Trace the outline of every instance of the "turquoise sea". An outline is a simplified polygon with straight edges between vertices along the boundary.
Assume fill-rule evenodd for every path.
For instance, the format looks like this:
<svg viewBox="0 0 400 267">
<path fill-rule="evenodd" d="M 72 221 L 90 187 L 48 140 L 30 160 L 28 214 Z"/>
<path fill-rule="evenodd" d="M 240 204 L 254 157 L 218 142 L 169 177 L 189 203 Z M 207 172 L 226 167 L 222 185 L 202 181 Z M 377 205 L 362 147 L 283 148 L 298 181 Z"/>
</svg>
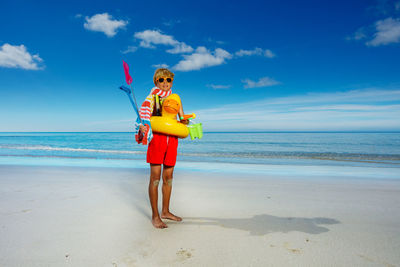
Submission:
<svg viewBox="0 0 400 267">
<path fill-rule="evenodd" d="M 324 176 L 324 170 L 331 175 L 337 173 L 357 173 L 361 171 L 360 176 L 373 176 L 377 173 L 385 178 L 400 178 L 400 133 L 375 133 L 297 132 L 230 133 L 205 133 L 201 140 L 192 140 L 188 138 L 180 141 L 178 151 L 178 161 L 177 168 L 193 170 L 264 172 L 274 173 L 274 171 L 289 175 L 294 172 L 312 175 L 316 172 Z M 9 132 L 0 134 L 0 164 L 11 165 L 39 165 L 62 166 L 148 168 L 145 162 L 146 154 L 146 147 L 135 143 L 133 133 L 120 132 L 86 133 L 26 133 Z M 374 169 L 375 172 L 367 172 Z"/>
</svg>

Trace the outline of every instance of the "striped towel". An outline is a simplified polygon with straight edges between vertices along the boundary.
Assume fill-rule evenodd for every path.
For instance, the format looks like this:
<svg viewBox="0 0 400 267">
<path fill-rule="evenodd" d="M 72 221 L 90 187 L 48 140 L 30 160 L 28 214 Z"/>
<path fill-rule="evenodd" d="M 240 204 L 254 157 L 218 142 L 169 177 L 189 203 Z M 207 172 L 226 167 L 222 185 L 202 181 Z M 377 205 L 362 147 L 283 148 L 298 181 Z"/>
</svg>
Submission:
<svg viewBox="0 0 400 267">
<path fill-rule="evenodd" d="M 151 128 L 150 119 L 153 113 L 154 105 L 154 95 L 158 95 L 159 97 L 164 98 L 170 95 L 172 92 L 171 90 L 167 91 L 164 91 L 158 88 L 159 87 L 156 87 L 152 88 L 151 93 L 147 96 L 140 109 L 139 112 L 140 117 L 142 121 L 142 123 L 141 123 L 139 118 L 137 118 L 135 125 L 135 132 L 136 130 L 135 137 L 136 141 L 140 144 L 147 145 L 151 140 L 153 136 Z M 146 126 L 146 131 L 143 133 L 139 133 L 139 128 L 140 124 L 142 124 Z"/>
</svg>

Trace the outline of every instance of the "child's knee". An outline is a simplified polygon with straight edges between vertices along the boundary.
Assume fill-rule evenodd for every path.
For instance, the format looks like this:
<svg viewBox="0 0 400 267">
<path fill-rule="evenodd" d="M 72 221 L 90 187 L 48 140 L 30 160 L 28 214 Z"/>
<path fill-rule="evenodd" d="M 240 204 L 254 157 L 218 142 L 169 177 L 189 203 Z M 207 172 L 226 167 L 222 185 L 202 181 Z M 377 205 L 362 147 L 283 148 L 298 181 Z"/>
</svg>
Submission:
<svg viewBox="0 0 400 267">
<path fill-rule="evenodd" d="M 169 175 L 163 175 L 163 183 L 170 185 L 172 185 L 172 182 L 173 178 L 172 174 L 167 174 Z"/>
<path fill-rule="evenodd" d="M 152 173 L 150 176 L 150 185 L 157 187 L 159 185 L 160 179 L 160 175 L 156 173 Z"/>
<path fill-rule="evenodd" d="M 156 187 L 159 185 L 160 180 L 158 179 L 154 179 L 156 180 L 152 180 L 151 184 Z"/>
<path fill-rule="evenodd" d="M 164 183 L 167 182 L 165 183 L 169 186 L 172 186 L 172 183 L 173 179 L 172 178 L 170 179 L 166 179 L 166 181 L 164 181 Z"/>
<path fill-rule="evenodd" d="M 163 184 L 170 186 L 172 186 L 173 176 L 171 175 L 164 175 L 163 178 Z"/>
</svg>

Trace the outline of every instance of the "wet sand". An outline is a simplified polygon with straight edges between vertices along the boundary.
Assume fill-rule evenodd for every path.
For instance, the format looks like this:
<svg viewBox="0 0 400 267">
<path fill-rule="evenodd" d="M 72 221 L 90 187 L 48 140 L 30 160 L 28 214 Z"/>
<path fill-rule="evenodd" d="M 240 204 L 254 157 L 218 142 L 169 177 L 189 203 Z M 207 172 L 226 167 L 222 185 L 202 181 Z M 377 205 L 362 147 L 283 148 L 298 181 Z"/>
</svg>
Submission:
<svg viewBox="0 0 400 267">
<path fill-rule="evenodd" d="M 212 172 L 191 172 L 176 170 L 171 201 L 171 211 L 184 218 L 182 222 L 165 221 L 169 228 L 162 230 L 153 228 L 147 194 L 148 169 L 4 166 L 0 167 L 0 266 L 233 266 L 398 266 L 400 246 L 400 180 L 314 177 L 310 179 L 294 176 L 236 174 Z"/>
</svg>

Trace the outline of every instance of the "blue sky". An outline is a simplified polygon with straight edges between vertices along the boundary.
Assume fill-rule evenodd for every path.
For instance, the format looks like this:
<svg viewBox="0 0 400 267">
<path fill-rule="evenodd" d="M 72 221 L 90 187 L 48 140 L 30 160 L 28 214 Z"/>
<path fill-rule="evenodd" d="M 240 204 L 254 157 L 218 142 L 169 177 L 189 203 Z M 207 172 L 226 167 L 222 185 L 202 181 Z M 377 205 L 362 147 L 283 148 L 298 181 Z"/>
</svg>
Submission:
<svg viewBox="0 0 400 267">
<path fill-rule="evenodd" d="M 129 64 L 137 100 L 142 102 L 153 86 L 152 77 L 157 66 L 167 66 L 175 72 L 173 91 L 181 96 L 185 113 L 195 112 L 207 131 L 400 131 L 400 15 L 400 0 L 390 1 L 201 1 L 194 3 L 186 1 L 111 1 L 97 1 L 89 4 L 76 1 L 2 1 L 0 12 L 0 114 L 0 131 L 131 131 L 135 115 L 126 96 L 117 87 L 125 83 L 121 60 Z"/>
</svg>

